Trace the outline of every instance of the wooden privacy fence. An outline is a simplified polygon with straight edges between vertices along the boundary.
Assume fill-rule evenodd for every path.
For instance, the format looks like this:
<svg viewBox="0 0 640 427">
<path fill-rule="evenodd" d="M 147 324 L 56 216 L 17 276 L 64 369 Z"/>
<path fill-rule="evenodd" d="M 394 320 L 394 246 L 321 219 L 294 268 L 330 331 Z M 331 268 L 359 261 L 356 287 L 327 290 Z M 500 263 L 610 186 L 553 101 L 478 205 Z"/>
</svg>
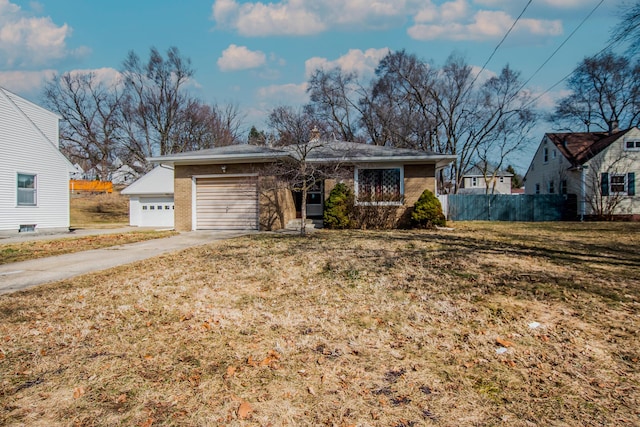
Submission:
<svg viewBox="0 0 640 427">
<path fill-rule="evenodd" d="M 573 195 L 497 195 L 449 195 L 439 196 L 447 219 L 457 221 L 470 221 L 474 220 L 491 221 L 549 221 L 572 220 L 576 219 L 577 211 L 577 197 Z"/>
<path fill-rule="evenodd" d="M 113 193 L 113 185 L 111 181 L 84 180 L 69 180 L 69 190 L 72 192 L 84 192 L 107 193 Z"/>
</svg>

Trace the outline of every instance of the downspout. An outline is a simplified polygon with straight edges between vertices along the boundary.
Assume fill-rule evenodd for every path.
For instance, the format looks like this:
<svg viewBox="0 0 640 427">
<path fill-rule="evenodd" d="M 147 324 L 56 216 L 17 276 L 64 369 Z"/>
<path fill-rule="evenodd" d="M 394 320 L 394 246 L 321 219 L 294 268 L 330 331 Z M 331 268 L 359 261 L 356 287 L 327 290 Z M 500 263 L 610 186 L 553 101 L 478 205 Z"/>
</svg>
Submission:
<svg viewBox="0 0 640 427">
<path fill-rule="evenodd" d="M 586 172 L 588 167 L 585 165 L 580 166 L 581 174 L 581 198 L 580 205 L 581 203 L 580 210 L 580 221 L 583 223 L 586 212 Z"/>
</svg>

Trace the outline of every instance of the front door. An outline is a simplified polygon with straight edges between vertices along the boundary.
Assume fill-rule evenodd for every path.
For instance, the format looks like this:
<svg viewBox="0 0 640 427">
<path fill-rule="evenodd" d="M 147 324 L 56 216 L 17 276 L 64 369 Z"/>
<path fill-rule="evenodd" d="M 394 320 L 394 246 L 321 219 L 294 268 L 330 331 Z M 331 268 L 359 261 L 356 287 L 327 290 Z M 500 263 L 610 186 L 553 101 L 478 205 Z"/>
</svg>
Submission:
<svg viewBox="0 0 640 427">
<path fill-rule="evenodd" d="M 307 191 L 306 210 L 306 216 L 309 218 L 321 218 L 323 215 L 323 208 L 324 200 L 323 185 L 322 181 L 318 181 L 314 186 Z M 297 214 L 297 218 L 301 217 L 302 193 L 297 190 L 294 194 L 294 200 Z"/>
</svg>

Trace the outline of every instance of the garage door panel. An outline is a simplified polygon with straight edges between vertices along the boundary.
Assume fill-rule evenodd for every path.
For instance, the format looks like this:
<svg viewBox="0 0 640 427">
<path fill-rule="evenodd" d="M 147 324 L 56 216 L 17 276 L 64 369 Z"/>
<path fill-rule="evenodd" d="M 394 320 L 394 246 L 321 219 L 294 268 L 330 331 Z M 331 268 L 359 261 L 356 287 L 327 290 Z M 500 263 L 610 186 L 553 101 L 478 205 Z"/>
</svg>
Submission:
<svg viewBox="0 0 640 427">
<path fill-rule="evenodd" d="M 196 179 L 196 229 L 258 229 L 258 198 L 256 182 L 256 178 L 240 177 L 233 178 L 204 178 Z"/>
</svg>

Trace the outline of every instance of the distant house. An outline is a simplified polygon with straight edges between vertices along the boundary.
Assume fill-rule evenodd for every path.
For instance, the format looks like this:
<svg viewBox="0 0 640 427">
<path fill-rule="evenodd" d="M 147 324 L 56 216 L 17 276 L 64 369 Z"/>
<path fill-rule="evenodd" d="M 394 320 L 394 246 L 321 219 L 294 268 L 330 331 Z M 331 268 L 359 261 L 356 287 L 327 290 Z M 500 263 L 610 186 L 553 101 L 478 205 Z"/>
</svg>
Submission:
<svg viewBox="0 0 640 427">
<path fill-rule="evenodd" d="M 543 138 L 531 162 L 525 178 L 526 194 L 576 194 L 578 201 L 578 215 L 601 217 L 621 216 L 631 218 L 640 219 L 640 197 L 636 195 L 635 177 L 640 168 L 640 130 L 636 127 L 620 131 L 614 126 L 607 132 L 561 133 L 547 133 Z"/>
<path fill-rule="evenodd" d="M 121 191 L 121 194 L 128 196 L 130 200 L 130 225 L 142 227 L 159 227 L 174 228 L 174 168 L 161 165 L 146 174 L 125 189 Z"/>
<path fill-rule="evenodd" d="M 302 199 L 298 193 L 282 188 L 265 190 L 263 183 L 273 181 L 274 176 L 268 167 L 278 162 L 292 161 L 298 157 L 296 146 L 274 147 L 247 145 L 235 145 L 150 158 L 150 162 L 174 166 L 175 226 L 177 231 L 208 229 L 275 229 L 301 215 Z M 367 206 L 382 205 L 396 209 L 399 218 L 412 207 L 424 190 L 428 189 L 435 193 L 437 172 L 453 161 L 455 156 L 415 150 L 401 149 L 348 142 L 314 140 L 303 146 L 308 150 L 307 162 L 334 166 L 342 181 L 354 189 L 356 200 L 365 210 Z M 336 183 L 337 179 L 325 179 L 316 181 L 314 188 L 307 194 L 306 217 L 322 218 L 325 200 Z"/>
<path fill-rule="evenodd" d="M 461 186 L 458 190 L 458 194 L 511 194 L 511 181 L 514 174 L 500 170 L 496 170 L 496 166 L 483 162 L 479 162 L 471 167 L 463 173 L 463 177 L 461 181 Z"/>
<path fill-rule="evenodd" d="M 33 231 L 68 229 L 70 225 L 68 184 L 70 174 L 76 170 L 59 150 L 58 123 L 59 119 L 57 115 L 26 100 L 0 87 L 0 175 L 0 230 L 4 232 Z"/>
</svg>

